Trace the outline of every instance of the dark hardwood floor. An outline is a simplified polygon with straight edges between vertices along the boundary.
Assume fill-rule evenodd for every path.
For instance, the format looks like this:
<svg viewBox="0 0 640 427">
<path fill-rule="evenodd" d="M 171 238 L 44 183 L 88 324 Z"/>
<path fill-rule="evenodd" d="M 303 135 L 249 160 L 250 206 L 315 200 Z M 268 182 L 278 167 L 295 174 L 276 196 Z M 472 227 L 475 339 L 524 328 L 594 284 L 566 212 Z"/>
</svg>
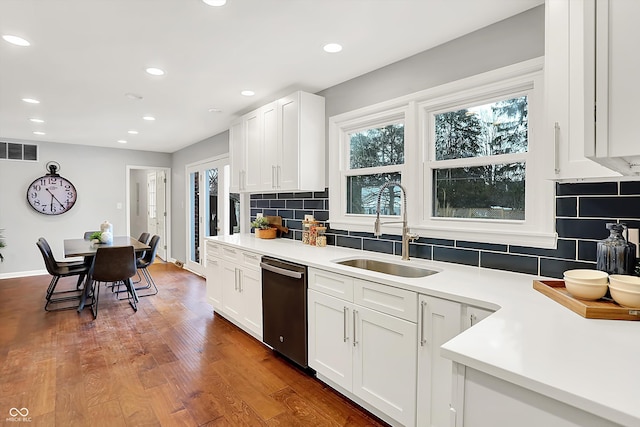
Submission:
<svg viewBox="0 0 640 427">
<path fill-rule="evenodd" d="M 378 426 L 383 424 L 317 380 L 287 363 L 262 344 L 213 312 L 205 300 L 205 280 L 171 264 L 156 262 L 150 269 L 160 290 L 159 295 L 141 298 L 136 314 L 126 301 L 119 301 L 104 287 L 101 291 L 98 318 L 94 320 L 88 308 L 79 314 L 74 310 L 46 313 L 44 309 L 44 295 L 51 277 L 43 276 L 0 280 L 0 425 L 28 425 L 9 420 L 11 408 L 28 408 L 29 426 L 242 426 Z M 76 286 L 73 278 L 62 279 L 59 288 Z"/>
</svg>

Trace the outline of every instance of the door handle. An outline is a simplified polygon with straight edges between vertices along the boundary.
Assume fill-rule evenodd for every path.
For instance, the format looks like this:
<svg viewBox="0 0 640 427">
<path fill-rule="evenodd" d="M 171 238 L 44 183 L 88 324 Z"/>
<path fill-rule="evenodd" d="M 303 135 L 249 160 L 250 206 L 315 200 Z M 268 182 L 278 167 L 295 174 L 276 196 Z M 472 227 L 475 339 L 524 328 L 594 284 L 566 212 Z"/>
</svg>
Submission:
<svg viewBox="0 0 640 427">
<path fill-rule="evenodd" d="M 243 272 L 242 270 L 238 270 L 238 278 L 239 276 L 238 284 L 238 288 L 240 293 L 244 292 L 243 291 Z"/>
<path fill-rule="evenodd" d="M 272 188 L 276 188 L 277 186 L 276 179 L 277 181 L 277 176 L 276 169 L 275 165 L 272 165 Z"/>
<path fill-rule="evenodd" d="M 234 268 L 234 290 L 237 291 L 238 291 L 238 269 L 236 268 Z"/>
<path fill-rule="evenodd" d="M 280 188 L 281 186 L 281 166 L 278 165 L 276 171 L 276 176 L 277 188 Z"/>
<path fill-rule="evenodd" d="M 420 335 L 420 346 L 424 346 L 426 344 L 425 333 L 425 329 L 424 331 L 425 325 L 424 315 L 425 313 L 427 304 L 426 301 L 421 301 L 421 313 L 420 320 L 421 318 Z"/>
<path fill-rule="evenodd" d="M 353 310 L 353 345 L 354 347 L 358 344 L 356 332 L 356 325 L 357 321 L 356 319 L 358 311 L 357 310 Z"/>
</svg>

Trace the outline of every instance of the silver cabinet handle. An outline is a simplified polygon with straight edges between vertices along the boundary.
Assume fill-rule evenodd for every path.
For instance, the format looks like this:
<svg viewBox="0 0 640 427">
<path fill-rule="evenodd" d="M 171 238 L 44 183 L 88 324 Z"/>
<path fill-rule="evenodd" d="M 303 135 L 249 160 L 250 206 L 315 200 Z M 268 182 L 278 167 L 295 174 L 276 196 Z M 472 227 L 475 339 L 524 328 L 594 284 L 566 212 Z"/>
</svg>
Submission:
<svg viewBox="0 0 640 427">
<path fill-rule="evenodd" d="M 346 342 L 348 341 L 348 326 L 347 328 L 348 320 L 348 309 L 345 305 L 343 308 L 343 341 Z"/>
<path fill-rule="evenodd" d="M 420 320 L 421 318 L 420 335 L 420 346 L 424 346 L 426 344 L 425 331 L 425 321 L 424 317 L 426 310 L 427 305 L 426 301 L 421 301 L 421 313 Z"/>
<path fill-rule="evenodd" d="M 558 122 L 555 122 L 554 127 L 554 133 L 555 155 L 555 173 L 558 174 L 560 173 L 559 156 L 560 158 L 560 148 L 559 139 L 560 127 Z"/>
<path fill-rule="evenodd" d="M 358 344 L 356 332 L 356 328 L 357 320 L 356 321 L 358 311 L 357 310 L 353 310 L 353 345 L 354 347 Z"/>
<path fill-rule="evenodd" d="M 276 175 L 277 188 L 280 188 L 281 186 L 281 166 L 277 166 Z"/>
<path fill-rule="evenodd" d="M 238 269 L 236 268 L 234 268 L 234 290 L 237 291 L 238 289 Z"/>
<path fill-rule="evenodd" d="M 276 179 L 277 181 L 276 170 L 276 166 L 274 165 L 272 165 L 272 188 L 276 188 L 277 186 Z"/>
<path fill-rule="evenodd" d="M 242 293 L 243 291 L 243 272 L 242 270 L 238 270 L 238 278 L 239 276 L 238 286 L 239 292 Z"/>
<path fill-rule="evenodd" d="M 472 326 L 477 322 L 477 318 L 475 314 L 471 314 L 470 317 L 470 326 Z"/>
</svg>

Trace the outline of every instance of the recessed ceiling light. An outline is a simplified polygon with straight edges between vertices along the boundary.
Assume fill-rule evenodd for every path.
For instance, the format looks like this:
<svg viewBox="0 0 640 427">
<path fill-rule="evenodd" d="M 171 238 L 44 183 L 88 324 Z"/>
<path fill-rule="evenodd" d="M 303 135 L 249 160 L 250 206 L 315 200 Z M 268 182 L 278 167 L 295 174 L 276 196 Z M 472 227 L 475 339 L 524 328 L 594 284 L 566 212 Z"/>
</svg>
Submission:
<svg viewBox="0 0 640 427">
<path fill-rule="evenodd" d="M 35 99 L 29 98 L 22 98 L 22 102 L 23 101 L 27 103 L 35 104 L 39 104 L 40 102 L 40 101 Z"/>
<path fill-rule="evenodd" d="M 44 120 L 36 118 L 31 118 L 28 120 L 34 123 L 44 123 Z"/>
<path fill-rule="evenodd" d="M 208 111 L 212 113 L 218 113 L 222 112 L 222 110 L 218 108 L 209 108 Z"/>
<path fill-rule="evenodd" d="M 226 4 L 226 0 L 202 0 L 204 3 L 210 6 L 214 6 L 217 7 L 222 6 Z"/>
<path fill-rule="evenodd" d="M 341 51 L 343 49 L 341 45 L 336 43 L 329 43 L 323 46 L 324 51 L 330 53 L 337 53 Z"/>
<path fill-rule="evenodd" d="M 30 46 L 30 42 L 20 37 L 12 35 L 3 35 L 2 38 L 6 41 L 12 44 L 19 46 Z"/>
<path fill-rule="evenodd" d="M 135 130 L 129 130 L 128 133 L 133 135 L 137 135 L 139 132 Z"/>
<path fill-rule="evenodd" d="M 126 144 L 128 142 L 125 140 L 121 140 L 123 139 L 117 141 L 117 142 L 122 144 Z"/>
<path fill-rule="evenodd" d="M 244 90 L 240 93 L 244 96 L 254 96 L 255 94 L 255 92 L 250 90 Z"/>
<path fill-rule="evenodd" d="M 151 116 L 145 116 L 144 115 L 143 120 L 150 121 L 154 121 L 155 119 L 155 117 Z"/>
<path fill-rule="evenodd" d="M 135 100 L 142 100 L 143 98 L 142 96 L 134 93 L 125 93 L 125 96 L 130 99 Z"/>
<path fill-rule="evenodd" d="M 33 134 L 38 135 L 44 135 L 47 133 L 40 131 L 34 131 Z"/>
<path fill-rule="evenodd" d="M 153 67 L 150 67 L 145 70 L 148 74 L 156 76 L 161 76 L 165 74 L 165 71 L 161 69 Z"/>
</svg>

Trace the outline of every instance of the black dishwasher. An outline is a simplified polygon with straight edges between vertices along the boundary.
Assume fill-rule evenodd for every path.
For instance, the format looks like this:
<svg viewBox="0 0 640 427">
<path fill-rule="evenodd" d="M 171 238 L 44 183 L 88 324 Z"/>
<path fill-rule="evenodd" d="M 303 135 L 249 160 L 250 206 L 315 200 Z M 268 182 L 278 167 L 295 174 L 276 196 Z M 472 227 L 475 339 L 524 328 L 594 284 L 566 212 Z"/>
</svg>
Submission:
<svg viewBox="0 0 640 427">
<path fill-rule="evenodd" d="M 263 337 L 263 341 L 277 352 L 304 368 L 308 368 L 307 359 L 307 267 L 300 265 L 269 257 L 263 255 L 261 264 L 262 272 Z"/>
</svg>

